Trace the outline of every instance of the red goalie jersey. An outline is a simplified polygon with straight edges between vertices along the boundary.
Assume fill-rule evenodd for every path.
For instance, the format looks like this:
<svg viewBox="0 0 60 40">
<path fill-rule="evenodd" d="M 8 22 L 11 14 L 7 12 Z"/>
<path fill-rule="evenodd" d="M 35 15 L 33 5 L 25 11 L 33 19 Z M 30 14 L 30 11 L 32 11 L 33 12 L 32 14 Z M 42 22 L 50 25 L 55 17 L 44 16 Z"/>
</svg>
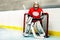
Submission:
<svg viewBox="0 0 60 40">
<path fill-rule="evenodd" d="M 36 18 L 36 19 L 41 17 L 41 12 L 43 12 L 42 8 L 38 8 L 36 11 L 34 8 L 35 7 L 30 8 L 29 12 L 27 13 L 34 18 Z"/>
</svg>

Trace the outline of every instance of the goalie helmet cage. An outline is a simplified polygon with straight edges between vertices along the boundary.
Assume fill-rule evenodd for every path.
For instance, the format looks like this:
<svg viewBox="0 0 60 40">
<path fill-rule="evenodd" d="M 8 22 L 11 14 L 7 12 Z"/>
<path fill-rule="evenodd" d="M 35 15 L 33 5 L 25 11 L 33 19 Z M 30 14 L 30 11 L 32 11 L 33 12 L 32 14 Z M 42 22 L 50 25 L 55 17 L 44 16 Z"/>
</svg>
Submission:
<svg viewBox="0 0 60 40">
<path fill-rule="evenodd" d="M 48 34 L 48 30 L 49 18 L 49 14 L 47 13 L 42 13 L 42 15 L 46 15 L 47 16 L 46 20 L 47 20 L 46 22 L 46 26 L 45 29 L 46 27 L 45 32 L 45 36 L 47 39 L 49 35 Z M 23 28 L 23 34 L 25 31 L 25 19 L 26 15 L 29 15 L 26 13 L 25 12 L 24 17 Z"/>
</svg>

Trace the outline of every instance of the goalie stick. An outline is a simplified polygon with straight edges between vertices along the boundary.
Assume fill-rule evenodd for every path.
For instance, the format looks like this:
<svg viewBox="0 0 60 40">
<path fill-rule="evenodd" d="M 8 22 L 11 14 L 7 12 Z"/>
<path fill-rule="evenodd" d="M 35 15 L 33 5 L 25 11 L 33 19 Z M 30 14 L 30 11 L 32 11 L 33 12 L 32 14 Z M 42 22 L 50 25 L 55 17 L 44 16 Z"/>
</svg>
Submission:
<svg viewBox="0 0 60 40">
<path fill-rule="evenodd" d="M 34 23 L 32 21 L 31 28 L 32 32 L 35 38 L 45 38 L 41 36 L 37 36 L 35 32 L 33 27 Z"/>
</svg>

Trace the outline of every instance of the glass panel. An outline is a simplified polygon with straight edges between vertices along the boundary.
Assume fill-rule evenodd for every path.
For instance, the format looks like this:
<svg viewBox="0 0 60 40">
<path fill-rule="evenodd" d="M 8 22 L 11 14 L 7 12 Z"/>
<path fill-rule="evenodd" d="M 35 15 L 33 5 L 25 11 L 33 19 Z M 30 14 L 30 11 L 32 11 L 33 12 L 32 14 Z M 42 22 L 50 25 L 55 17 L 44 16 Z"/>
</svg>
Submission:
<svg viewBox="0 0 60 40">
<path fill-rule="evenodd" d="M 23 9 L 23 3 L 25 5 L 28 10 L 31 6 L 32 7 L 33 2 L 37 2 L 36 1 L 40 4 L 40 7 L 45 8 L 60 8 L 60 0 L 0 0 L 0 11 L 4 10 L 2 11 L 7 10 L 14 10 Z"/>
</svg>

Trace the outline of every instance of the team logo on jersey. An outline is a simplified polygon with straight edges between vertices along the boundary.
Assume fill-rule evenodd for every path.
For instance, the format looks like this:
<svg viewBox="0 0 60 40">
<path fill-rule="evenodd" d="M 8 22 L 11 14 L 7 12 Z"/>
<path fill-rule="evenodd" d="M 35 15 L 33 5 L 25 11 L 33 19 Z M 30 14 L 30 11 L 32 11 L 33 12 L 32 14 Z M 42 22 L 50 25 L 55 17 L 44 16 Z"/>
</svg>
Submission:
<svg viewBox="0 0 60 40">
<path fill-rule="evenodd" d="M 35 16 L 38 16 L 40 14 L 37 12 L 33 12 L 34 17 Z"/>
</svg>

